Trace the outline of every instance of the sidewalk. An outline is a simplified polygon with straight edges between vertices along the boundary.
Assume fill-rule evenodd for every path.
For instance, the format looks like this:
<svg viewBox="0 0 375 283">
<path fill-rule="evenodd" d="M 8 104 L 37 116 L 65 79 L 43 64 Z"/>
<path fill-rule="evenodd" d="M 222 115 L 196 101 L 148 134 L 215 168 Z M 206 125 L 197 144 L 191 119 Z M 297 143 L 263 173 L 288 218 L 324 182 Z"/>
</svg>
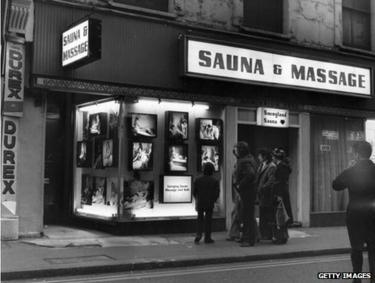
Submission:
<svg viewBox="0 0 375 283">
<path fill-rule="evenodd" d="M 2 280 L 68 275 L 86 274 L 159 268 L 188 266 L 208 264 L 287 258 L 345 253 L 349 253 L 349 243 L 345 227 L 307 228 L 290 229 L 290 239 L 286 245 L 274 245 L 268 241 L 262 241 L 253 247 L 240 248 L 237 243 L 225 241 L 226 236 L 224 232 L 213 233 L 214 244 L 202 244 L 197 245 L 193 244 L 194 234 L 179 234 L 140 236 L 113 236 L 102 232 L 70 228 L 58 226 L 53 226 L 46 229 L 44 238 L 2 242 L 1 267 Z"/>
</svg>

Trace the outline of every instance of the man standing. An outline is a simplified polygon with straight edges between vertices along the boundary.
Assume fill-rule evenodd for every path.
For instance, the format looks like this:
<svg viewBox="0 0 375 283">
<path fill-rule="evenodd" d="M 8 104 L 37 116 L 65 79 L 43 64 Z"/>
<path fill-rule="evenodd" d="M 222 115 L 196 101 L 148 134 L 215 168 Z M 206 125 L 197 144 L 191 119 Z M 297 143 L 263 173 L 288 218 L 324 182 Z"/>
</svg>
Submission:
<svg viewBox="0 0 375 283">
<path fill-rule="evenodd" d="M 371 282 L 375 283 L 375 165 L 369 158 L 372 152 L 371 146 L 368 142 L 360 141 L 353 144 L 353 153 L 355 158 L 353 166 L 345 170 L 333 181 L 332 185 L 333 189 L 338 191 L 348 188 L 349 192 L 349 203 L 347 209 L 346 221 L 351 247 L 351 256 L 353 272 L 362 272 L 363 257 L 362 253 L 365 242 L 367 246 L 369 265 L 372 276 Z M 361 279 L 356 279 L 352 282 L 361 282 Z"/>
</svg>

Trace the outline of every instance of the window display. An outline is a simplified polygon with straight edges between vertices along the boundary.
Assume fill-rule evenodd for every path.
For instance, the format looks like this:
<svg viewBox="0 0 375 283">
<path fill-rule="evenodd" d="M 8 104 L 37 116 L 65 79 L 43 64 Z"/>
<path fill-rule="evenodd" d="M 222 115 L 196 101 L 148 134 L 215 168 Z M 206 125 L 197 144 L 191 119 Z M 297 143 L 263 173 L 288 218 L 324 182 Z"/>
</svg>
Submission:
<svg viewBox="0 0 375 283">
<path fill-rule="evenodd" d="M 102 138 L 96 138 L 94 142 L 94 159 L 93 168 L 96 169 L 103 169 L 103 143 L 104 139 Z"/>
<path fill-rule="evenodd" d="M 106 135 L 107 127 L 107 113 L 94 113 L 96 114 L 91 114 L 89 117 L 89 133 L 94 136 L 97 135 Z"/>
<path fill-rule="evenodd" d="M 77 167 L 90 167 L 91 165 L 91 154 L 92 156 L 91 147 L 91 142 L 87 141 L 80 141 L 82 142 L 77 142 Z"/>
<path fill-rule="evenodd" d="M 219 172 L 219 165 L 220 157 L 219 146 L 215 145 L 201 145 L 200 148 L 199 162 L 200 172 L 202 169 L 204 164 L 209 162 L 213 164 L 215 168 L 215 172 Z"/>
<path fill-rule="evenodd" d="M 189 121 L 187 112 L 175 112 L 169 111 L 168 113 L 167 111 L 168 121 L 168 138 L 172 140 L 184 140 L 188 139 L 188 121 Z"/>
<path fill-rule="evenodd" d="M 133 142 L 131 145 L 132 153 L 132 157 L 130 167 L 131 165 L 131 170 L 152 170 L 153 156 L 153 145 L 152 143 L 142 142 Z"/>
<path fill-rule="evenodd" d="M 82 177 L 81 196 L 81 204 L 84 204 L 91 205 L 92 201 L 93 191 L 93 187 L 92 180 L 91 176 L 87 174 L 83 174 Z"/>
<path fill-rule="evenodd" d="M 163 203 L 192 203 L 192 176 L 168 176 L 164 175 L 162 178 L 162 199 L 161 197 Z"/>
<path fill-rule="evenodd" d="M 181 145 L 170 145 L 168 148 L 167 170 L 168 171 L 182 171 L 186 172 L 188 169 L 188 147 L 185 143 Z"/>
<path fill-rule="evenodd" d="M 157 115 L 145 114 L 135 113 L 131 113 L 131 116 L 129 120 L 131 123 L 131 134 L 133 137 L 137 137 L 154 138 L 157 136 Z"/>
<path fill-rule="evenodd" d="M 199 129 L 198 133 L 198 137 L 200 140 L 207 141 L 220 141 L 222 140 L 223 132 L 223 124 L 222 120 L 218 119 L 211 119 L 201 118 L 197 120 L 198 127 L 197 125 L 198 130 Z"/>
<path fill-rule="evenodd" d="M 103 167 L 110 167 L 114 166 L 115 162 L 114 161 L 116 156 L 114 155 L 114 151 L 113 140 L 111 139 L 107 139 L 109 140 L 104 140 L 102 144 L 102 154 L 103 158 L 102 163 L 103 163 Z"/>
</svg>

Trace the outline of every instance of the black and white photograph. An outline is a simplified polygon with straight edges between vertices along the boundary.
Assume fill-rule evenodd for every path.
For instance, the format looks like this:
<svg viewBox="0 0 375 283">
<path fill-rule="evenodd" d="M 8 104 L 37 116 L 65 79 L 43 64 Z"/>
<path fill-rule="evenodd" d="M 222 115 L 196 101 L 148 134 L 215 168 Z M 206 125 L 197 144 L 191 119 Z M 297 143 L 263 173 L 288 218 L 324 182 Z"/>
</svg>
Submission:
<svg viewBox="0 0 375 283">
<path fill-rule="evenodd" d="M 98 204 L 105 205 L 106 203 L 106 178 L 104 177 L 94 177 L 94 189 L 92 197 L 92 204 Z"/>
<path fill-rule="evenodd" d="M 172 283 L 375 283 L 375 0 L 33 0 L 1 0 L 1 154 L 1 281 L 19 283 L 107 282 Z"/>
<path fill-rule="evenodd" d="M 89 117 L 89 132 L 91 136 L 102 136 L 107 134 L 108 118 L 108 117 L 107 113 L 103 112 L 104 113 L 100 113 L 90 114 Z"/>
<path fill-rule="evenodd" d="M 94 192 L 93 179 L 89 174 L 82 174 L 81 177 L 81 204 L 84 205 L 91 205 L 92 203 L 92 197 Z"/>
<path fill-rule="evenodd" d="M 153 145 L 152 143 L 144 142 L 133 142 L 130 144 L 132 149 L 131 154 L 132 157 L 131 162 L 131 170 L 151 170 L 153 166 Z"/>
<path fill-rule="evenodd" d="M 153 138 L 157 137 L 157 115 L 150 114 L 132 113 L 129 119 L 131 123 L 131 132 L 132 136 L 142 138 L 142 137 L 147 138 Z"/>
<path fill-rule="evenodd" d="M 200 155 L 199 157 L 198 155 L 201 171 L 206 163 L 210 163 L 214 166 L 215 172 L 219 171 L 220 163 L 220 157 L 219 146 L 215 145 L 201 145 L 200 148 Z"/>
<path fill-rule="evenodd" d="M 188 169 L 188 145 L 184 144 L 179 144 L 175 145 L 169 145 L 168 148 L 167 170 L 168 171 L 177 171 L 186 172 Z"/>
<path fill-rule="evenodd" d="M 187 112 L 175 112 L 169 111 L 168 113 L 167 111 L 168 127 L 168 138 L 172 140 L 184 140 L 188 139 L 189 121 Z"/>
<path fill-rule="evenodd" d="M 199 130 L 199 140 L 208 141 L 220 141 L 222 140 L 223 132 L 223 125 L 222 120 L 218 119 L 211 119 L 201 118 L 196 120 L 199 122 L 197 126 Z"/>
<path fill-rule="evenodd" d="M 92 151 L 91 144 L 93 144 L 89 141 L 80 141 L 82 142 L 77 142 L 77 149 L 76 147 L 77 153 L 77 160 L 76 158 L 77 163 L 77 167 L 87 167 L 85 168 L 91 167 L 91 159 Z"/>
<path fill-rule="evenodd" d="M 108 140 L 103 140 L 102 145 L 102 161 L 103 167 L 111 167 L 115 165 L 115 159 L 116 157 L 114 153 L 114 143 L 112 139 L 106 139 Z"/>
</svg>

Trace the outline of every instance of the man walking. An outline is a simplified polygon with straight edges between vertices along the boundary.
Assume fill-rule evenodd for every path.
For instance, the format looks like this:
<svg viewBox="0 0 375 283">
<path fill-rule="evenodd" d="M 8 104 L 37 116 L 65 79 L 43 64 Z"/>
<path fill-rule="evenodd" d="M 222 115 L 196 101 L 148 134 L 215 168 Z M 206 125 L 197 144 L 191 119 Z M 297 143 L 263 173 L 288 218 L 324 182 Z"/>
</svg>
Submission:
<svg viewBox="0 0 375 283">
<path fill-rule="evenodd" d="M 333 181 L 332 185 L 333 189 L 338 191 L 348 188 L 349 192 L 349 203 L 347 209 L 346 221 L 351 247 L 351 256 L 353 272 L 361 272 L 363 263 L 363 253 L 364 242 L 367 245 L 369 265 L 372 276 L 371 282 L 375 283 L 375 164 L 369 158 L 372 152 L 371 146 L 368 142 L 360 141 L 353 144 L 353 151 L 355 158 L 353 166 L 345 170 Z M 354 279 L 354 282 L 361 282 L 361 279 Z"/>
</svg>

